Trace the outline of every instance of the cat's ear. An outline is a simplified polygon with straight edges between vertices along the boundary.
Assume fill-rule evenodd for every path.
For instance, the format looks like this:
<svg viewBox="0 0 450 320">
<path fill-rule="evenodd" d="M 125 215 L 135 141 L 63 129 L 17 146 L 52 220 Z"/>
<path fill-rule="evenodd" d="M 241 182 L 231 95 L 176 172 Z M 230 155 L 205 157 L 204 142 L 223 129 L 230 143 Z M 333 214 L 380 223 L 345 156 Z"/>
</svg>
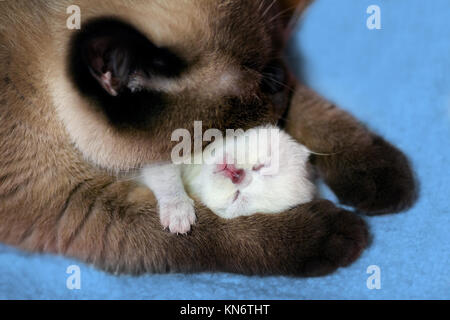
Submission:
<svg viewBox="0 0 450 320">
<path fill-rule="evenodd" d="M 91 74 L 98 82 L 106 92 L 113 96 L 117 96 L 120 91 L 126 84 L 131 71 L 131 60 L 133 57 L 133 51 L 126 44 L 111 37 L 103 36 L 101 37 L 95 37 L 86 43 L 83 54 L 84 54 L 84 60 Z"/>
<path fill-rule="evenodd" d="M 182 61 L 174 54 L 169 49 L 157 47 L 146 37 L 133 27 L 115 20 L 103 20 L 89 23 L 80 34 L 78 44 L 83 63 L 91 75 L 110 96 L 117 96 L 122 90 L 126 89 L 131 75 L 138 73 L 150 77 L 156 74 L 164 76 L 173 76 L 180 72 L 183 66 Z"/>
</svg>

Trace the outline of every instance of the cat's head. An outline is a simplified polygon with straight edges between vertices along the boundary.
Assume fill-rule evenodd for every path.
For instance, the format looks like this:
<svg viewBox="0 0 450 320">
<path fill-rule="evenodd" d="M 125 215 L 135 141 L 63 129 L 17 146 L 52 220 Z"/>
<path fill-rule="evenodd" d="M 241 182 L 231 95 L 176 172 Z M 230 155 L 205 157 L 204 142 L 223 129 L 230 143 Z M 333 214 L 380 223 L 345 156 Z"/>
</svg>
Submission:
<svg viewBox="0 0 450 320">
<path fill-rule="evenodd" d="M 202 121 L 203 129 L 249 128 L 265 123 L 275 123 L 288 105 L 291 79 L 282 60 L 282 53 L 288 10 L 275 0 L 212 0 L 96 1 L 81 0 L 80 4 L 82 20 L 81 30 L 65 31 L 58 42 L 67 41 L 67 50 L 62 50 L 66 64 L 64 77 L 54 76 L 52 91 L 61 117 L 70 135 L 81 152 L 96 164 L 111 169 L 126 169 L 169 158 L 170 151 L 176 142 L 170 141 L 174 129 L 185 128 L 192 132 L 194 121 Z M 136 89 L 136 78 L 145 79 Z"/>
<path fill-rule="evenodd" d="M 311 180 L 308 164 L 308 158 L 310 153 L 307 148 L 297 142 L 286 133 L 273 126 L 264 126 L 251 129 L 242 134 L 234 136 L 228 136 L 223 140 L 216 140 L 205 149 L 203 153 L 204 163 L 199 167 L 193 168 L 199 172 L 192 181 L 186 183 L 190 192 L 218 215 L 227 218 L 258 213 L 279 213 L 302 203 L 311 201 L 315 192 L 315 187 Z"/>
</svg>

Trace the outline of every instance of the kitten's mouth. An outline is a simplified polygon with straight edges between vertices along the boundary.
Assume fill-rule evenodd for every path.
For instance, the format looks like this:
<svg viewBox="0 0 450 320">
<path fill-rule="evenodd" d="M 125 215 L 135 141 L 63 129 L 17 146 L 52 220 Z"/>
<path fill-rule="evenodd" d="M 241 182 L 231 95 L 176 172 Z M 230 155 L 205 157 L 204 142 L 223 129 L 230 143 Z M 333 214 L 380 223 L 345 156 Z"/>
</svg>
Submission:
<svg viewBox="0 0 450 320">
<path fill-rule="evenodd" d="M 240 193 L 239 189 L 238 191 L 236 191 L 234 195 L 232 203 L 233 202 L 234 203 L 239 197 Z"/>
</svg>

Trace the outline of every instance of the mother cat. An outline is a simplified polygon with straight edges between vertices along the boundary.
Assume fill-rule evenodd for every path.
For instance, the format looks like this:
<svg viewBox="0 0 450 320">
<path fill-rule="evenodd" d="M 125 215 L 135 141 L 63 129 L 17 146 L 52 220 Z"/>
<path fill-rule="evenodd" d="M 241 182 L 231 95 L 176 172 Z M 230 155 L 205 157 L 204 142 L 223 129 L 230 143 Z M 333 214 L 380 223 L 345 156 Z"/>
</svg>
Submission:
<svg viewBox="0 0 450 320">
<path fill-rule="evenodd" d="M 152 192 L 132 181 L 120 178 L 122 173 L 157 161 L 168 160 L 174 143 L 170 139 L 172 131 L 178 128 L 192 129 L 194 120 L 203 120 L 203 129 L 250 128 L 267 122 L 276 123 L 284 114 L 286 130 L 310 149 L 331 156 L 316 156 L 312 160 L 318 171 L 342 202 L 371 215 L 400 211 L 410 206 L 415 198 L 415 186 L 412 172 L 404 155 L 381 138 L 371 133 L 348 114 L 322 99 L 302 85 L 297 85 L 294 95 L 286 88 L 296 86 L 285 70 L 280 57 L 289 13 L 288 2 L 245 0 L 153 0 L 77 1 L 81 9 L 82 30 L 69 30 L 66 25 L 70 0 L 18 0 L 0 2 L 0 241 L 26 250 L 56 253 L 78 258 L 114 273 L 223 271 L 249 274 L 322 275 L 353 262 L 367 245 L 368 233 L 365 223 L 354 213 L 338 208 L 329 201 L 317 200 L 278 215 L 257 215 L 225 221 L 198 204 L 196 208 L 197 222 L 187 236 L 178 236 L 162 230 Z M 130 77 L 144 73 L 154 86 L 152 90 L 135 92 L 125 85 Z"/>
</svg>

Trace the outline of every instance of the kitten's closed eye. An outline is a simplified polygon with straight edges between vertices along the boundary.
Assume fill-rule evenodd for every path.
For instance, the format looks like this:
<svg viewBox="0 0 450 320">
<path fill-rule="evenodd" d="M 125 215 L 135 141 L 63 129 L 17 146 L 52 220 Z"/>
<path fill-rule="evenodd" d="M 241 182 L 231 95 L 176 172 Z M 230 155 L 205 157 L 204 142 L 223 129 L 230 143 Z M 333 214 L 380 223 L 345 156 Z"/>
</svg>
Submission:
<svg viewBox="0 0 450 320">
<path fill-rule="evenodd" d="M 256 164 L 258 165 L 254 165 L 252 168 L 253 171 L 260 171 L 264 166 L 264 164 Z"/>
<path fill-rule="evenodd" d="M 278 166 L 273 166 L 272 163 L 272 159 L 270 158 L 265 158 L 265 160 L 259 161 L 252 167 L 252 171 L 262 176 L 272 176 L 278 173 Z"/>
</svg>

